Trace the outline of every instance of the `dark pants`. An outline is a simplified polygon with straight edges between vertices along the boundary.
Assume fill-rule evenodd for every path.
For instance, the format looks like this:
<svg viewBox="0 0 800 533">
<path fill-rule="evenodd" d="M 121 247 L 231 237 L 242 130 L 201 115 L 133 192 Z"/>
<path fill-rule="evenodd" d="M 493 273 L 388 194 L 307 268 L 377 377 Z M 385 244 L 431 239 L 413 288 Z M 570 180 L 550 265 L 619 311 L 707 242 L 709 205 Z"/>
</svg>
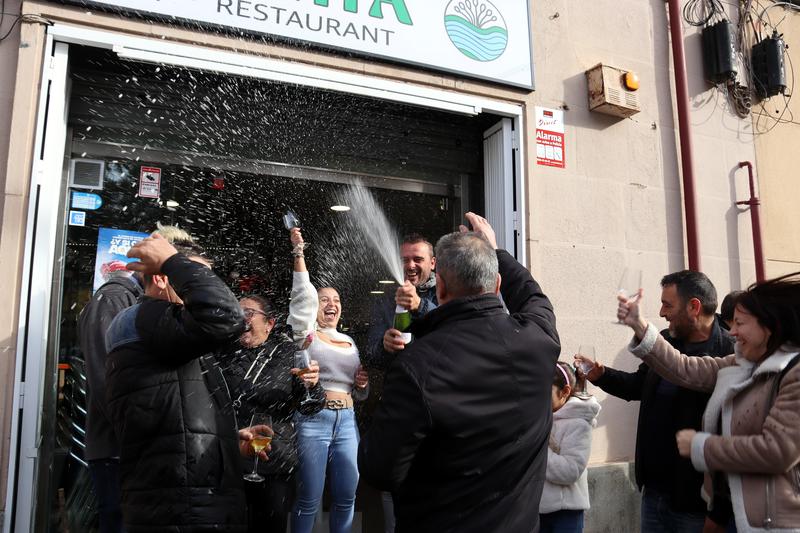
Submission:
<svg viewBox="0 0 800 533">
<path fill-rule="evenodd" d="M 583 531 L 584 519 L 584 510 L 562 510 L 550 513 L 540 514 L 540 533 L 580 533 Z"/>
<path fill-rule="evenodd" d="M 670 494 L 645 487 L 642 499 L 641 510 L 641 533 L 702 533 L 705 520 L 705 513 L 689 512 L 679 512 L 672 509 Z"/>
<path fill-rule="evenodd" d="M 100 533 L 119 533 L 123 531 L 122 514 L 120 504 L 121 495 L 119 471 L 119 461 L 115 459 L 100 459 L 89 461 L 89 470 L 98 504 L 98 509 L 100 528 Z"/>
<path fill-rule="evenodd" d="M 264 475 L 265 481 L 258 483 L 249 482 L 245 481 L 245 487 L 248 515 L 248 533 L 285 533 L 287 529 L 288 515 L 294 505 L 295 495 L 295 481 L 293 475 Z"/>
</svg>

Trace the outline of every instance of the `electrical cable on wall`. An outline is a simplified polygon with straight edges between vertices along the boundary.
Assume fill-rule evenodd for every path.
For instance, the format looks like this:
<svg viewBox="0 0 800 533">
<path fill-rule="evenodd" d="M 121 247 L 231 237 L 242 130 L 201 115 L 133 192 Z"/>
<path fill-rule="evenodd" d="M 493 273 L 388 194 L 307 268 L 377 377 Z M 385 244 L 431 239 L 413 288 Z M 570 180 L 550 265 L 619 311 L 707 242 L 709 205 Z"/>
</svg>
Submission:
<svg viewBox="0 0 800 533">
<path fill-rule="evenodd" d="M 720 0 L 690 0 L 683 6 L 683 18 L 690 25 L 698 27 L 702 27 L 714 22 L 722 20 L 727 20 L 723 6 Z"/>
<path fill-rule="evenodd" d="M 731 24 L 721 0 L 688 0 L 684 6 L 682 15 L 687 24 L 702 28 L 704 76 L 725 99 L 732 113 L 743 119 L 752 113 L 754 117 L 754 129 L 756 134 L 769 132 L 778 124 L 793 123 L 793 117 L 789 106 L 794 86 L 794 73 L 789 52 L 779 28 L 791 13 L 800 11 L 800 0 L 794 1 L 739 0 L 738 5 L 738 22 Z M 782 16 L 779 20 L 775 15 L 775 8 L 781 8 Z M 787 79 L 785 62 L 789 63 L 790 74 Z M 782 94 L 782 99 L 773 98 Z"/>
<path fill-rule="evenodd" d="M 12 15 L 15 17 L 7 31 L 0 36 L 0 44 L 9 37 L 17 25 L 23 22 L 43 23 L 49 26 L 53 24 L 53 22 L 41 16 L 33 14 L 17 14 L 5 12 L 5 1 L 3 0 L 0 6 L 0 31 L 2 31 L 2 27 L 5 20 L 5 15 Z"/>
<path fill-rule="evenodd" d="M 778 88 L 765 86 L 772 84 L 767 80 L 758 78 L 753 62 L 756 49 L 761 53 L 765 40 L 770 40 L 782 46 L 782 35 L 779 29 L 790 12 L 800 12 L 800 7 L 797 3 L 782 1 L 765 3 L 758 1 L 748 0 L 742 2 L 740 13 L 740 28 L 748 18 L 753 32 L 740 31 L 741 44 L 748 43 L 753 49 L 753 54 L 746 54 L 745 73 L 749 78 L 749 84 L 757 94 L 762 96 L 757 109 L 753 111 L 755 134 L 764 134 L 770 132 L 779 124 L 796 123 L 789 107 L 794 89 L 794 71 L 790 53 L 784 45 L 779 57 L 784 58 L 789 67 L 788 76 Z M 782 7 L 783 15 L 776 23 L 770 15 L 773 8 Z M 780 101 L 774 97 L 779 94 L 783 97 Z M 764 77 L 762 62 L 762 77 Z M 763 61 L 763 57 L 758 58 Z"/>
</svg>

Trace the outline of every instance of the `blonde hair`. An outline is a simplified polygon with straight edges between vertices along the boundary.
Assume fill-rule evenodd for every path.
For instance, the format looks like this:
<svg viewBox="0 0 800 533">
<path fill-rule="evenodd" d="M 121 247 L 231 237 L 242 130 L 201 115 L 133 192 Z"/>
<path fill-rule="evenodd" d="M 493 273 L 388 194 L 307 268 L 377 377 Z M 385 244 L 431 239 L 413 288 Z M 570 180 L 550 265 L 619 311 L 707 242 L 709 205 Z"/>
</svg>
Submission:
<svg viewBox="0 0 800 533">
<path fill-rule="evenodd" d="M 194 242 L 192 236 L 186 231 L 176 226 L 168 225 L 164 225 L 160 222 L 157 222 L 157 229 L 151 233 L 154 234 L 158 234 L 162 236 L 171 243 L 178 241 L 183 242 Z"/>
</svg>

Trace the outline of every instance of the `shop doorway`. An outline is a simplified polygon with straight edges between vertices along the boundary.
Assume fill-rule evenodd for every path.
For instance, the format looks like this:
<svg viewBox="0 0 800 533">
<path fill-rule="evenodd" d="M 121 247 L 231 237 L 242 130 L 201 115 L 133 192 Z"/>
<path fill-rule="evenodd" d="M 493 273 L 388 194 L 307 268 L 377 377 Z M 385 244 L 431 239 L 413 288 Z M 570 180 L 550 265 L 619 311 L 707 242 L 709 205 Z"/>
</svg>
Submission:
<svg viewBox="0 0 800 533">
<path fill-rule="evenodd" d="M 39 189 L 37 218 L 29 229 L 29 286 L 24 363 L 19 372 L 27 393 L 39 397 L 38 409 L 19 407 L 21 430 L 16 443 L 16 481 L 11 492 L 13 514 L 6 527 L 18 531 L 91 530 L 94 520 L 83 455 L 84 381 L 76 320 L 94 287 L 94 266 L 100 227 L 150 232 L 157 221 L 183 226 L 215 255 L 218 273 L 239 293 L 258 291 L 272 297 L 279 309 L 286 309 L 290 278 L 287 236 L 279 218 L 290 207 L 300 216 L 308 242 L 310 270 L 320 283 L 341 287 L 346 307 L 343 327 L 359 342 L 363 342 L 373 301 L 385 288 L 386 272 L 368 249 L 355 249 L 340 231 L 347 213 L 330 210 L 343 187 L 357 181 L 370 188 L 400 234 L 417 232 L 433 240 L 456 228 L 467 208 L 486 214 L 501 231 L 507 247 L 523 258 L 518 182 L 520 161 L 513 131 L 518 122 L 489 112 L 467 115 L 313 87 L 236 76 L 168 64 L 123 60 L 110 48 L 57 44 L 54 49 L 65 78 L 51 86 L 46 135 L 42 135 L 42 166 L 53 172 L 42 178 L 50 190 Z M 158 198 L 144 198 L 140 189 L 143 169 L 158 169 Z M 76 195 L 96 195 L 103 204 L 94 209 L 76 201 Z M 33 288 L 33 278 L 54 280 L 49 290 Z M 88 172 L 75 181 L 74 162 Z M 77 222 L 70 211 L 84 213 Z M 41 343 L 28 341 L 41 334 Z"/>
</svg>

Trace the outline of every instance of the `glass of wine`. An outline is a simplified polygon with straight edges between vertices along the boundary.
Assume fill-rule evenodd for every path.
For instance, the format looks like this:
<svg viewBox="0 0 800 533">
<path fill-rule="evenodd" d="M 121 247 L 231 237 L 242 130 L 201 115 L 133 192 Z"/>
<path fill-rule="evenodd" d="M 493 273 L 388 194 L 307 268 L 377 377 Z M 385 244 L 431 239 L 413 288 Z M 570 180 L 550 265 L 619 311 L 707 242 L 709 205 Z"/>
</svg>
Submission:
<svg viewBox="0 0 800 533">
<path fill-rule="evenodd" d="M 617 294 L 635 302 L 638 297 L 638 292 L 642 285 L 642 270 L 626 267 L 623 271 L 618 287 Z M 624 322 L 618 319 L 613 323 L 624 325 Z"/>
<path fill-rule="evenodd" d="M 299 220 L 295 214 L 291 209 L 288 209 L 283 216 L 283 222 L 286 229 L 289 230 L 300 227 L 300 223 Z"/>
<path fill-rule="evenodd" d="M 578 361 L 577 367 L 582 376 L 580 387 L 575 396 L 582 398 L 587 398 L 591 396 L 587 391 L 587 381 L 586 377 L 590 371 L 594 368 L 596 360 L 596 353 L 594 345 L 580 345 L 577 355 L 582 357 Z"/>
<path fill-rule="evenodd" d="M 255 460 L 252 472 L 244 476 L 244 480 L 252 482 L 262 482 L 265 478 L 257 473 L 258 457 L 258 453 L 265 449 L 271 442 L 273 436 L 260 433 L 257 429 L 252 429 L 255 433 L 254 438 L 249 442 L 255 453 Z M 251 429 L 255 426 L 265 426 L 272 427 L 272 420 L 270 415 L 263 413 L 254 413 L 251 419 L 250 425 Z"/>
<path fill-rule="evenodd" d="M 304 348 L 295 352 L 295 367 L 299 369 L 298 376 L 300 378 L 311 370 L 310 367 L 311 364 L 310 355 L 307 348 Z M 307 387 L 305 397 L 301 402 L 301 405 L 314 401 L 310 394 L 310 393 Z"/>
</svg>

